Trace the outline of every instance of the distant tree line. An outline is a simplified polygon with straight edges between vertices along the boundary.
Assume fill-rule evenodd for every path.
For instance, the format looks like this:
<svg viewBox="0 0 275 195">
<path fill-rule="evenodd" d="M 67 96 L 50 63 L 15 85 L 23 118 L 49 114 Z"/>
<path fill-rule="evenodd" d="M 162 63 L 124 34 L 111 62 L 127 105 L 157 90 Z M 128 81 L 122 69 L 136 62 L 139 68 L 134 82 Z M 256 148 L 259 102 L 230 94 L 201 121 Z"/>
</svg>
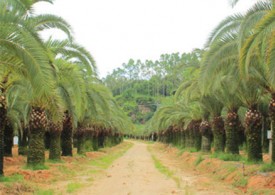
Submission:
<svg viewBox="0 0 275 195">
<path fill-rule="evenodd" d="M 124 111 L 133 118 L 133 122 L 142 124 L 150 119 L 164 97 L 169 97 L 174 94 L 176 90 L 183 81 L 186 78 L 190 77 L 193 67 L 199 66 L 199 64 L 203 51 L 204 50 L 196 49 L 189 53 L 182 53 L 162 54 L 159 59 L 154 61 L 148 60 L 143 61 L 130 59 L 127 63 L 123 63 L 122 68 L 118 68 L 114 70 L 103 79 L 106 86 L 111 90 L 119 105 L 123 107 Z M 150 109 L 150 112 L 142 113 L 144 111 L 139 109 L 139 105 L 143 105 Z"/>
</svg>

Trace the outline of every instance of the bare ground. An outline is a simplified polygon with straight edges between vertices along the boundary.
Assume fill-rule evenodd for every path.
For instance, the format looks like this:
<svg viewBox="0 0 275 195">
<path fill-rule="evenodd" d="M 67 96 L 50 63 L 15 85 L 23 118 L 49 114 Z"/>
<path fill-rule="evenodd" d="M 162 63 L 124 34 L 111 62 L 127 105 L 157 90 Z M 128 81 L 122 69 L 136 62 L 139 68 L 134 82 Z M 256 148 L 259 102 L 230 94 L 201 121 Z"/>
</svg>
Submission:
<svg viewBox="0 0 275 195">
<path fill-rule="evenodd" d="M 120 158 L 116 160 L 110 168 L 106 172 L 105 177 L 100 179 L 96 180 L 92 186 L 81 191 L 77 194 L 80 194 L 109 195 L 107 194 L 118 195 L 159 195 L 176 194 L 179 190 L 176 184 L 172 179 L 167 177 L 159 172 L 154 166 L 154 164 L 150 154 L 147 150 L 147 144 L 139 142 L 134 142 L 134 146 L 126 152 L 127 153 Z"/>
<path fill-rule="evenodd" d="M 148 144 L 140 142 L 133 141 L 134 145 L 125 155 L 115 161 L 111 167 L 107 171 L 106 169 L 105 177 L 96 180 L 93 185 L 76 193 L 78 194 L 111 195 L 150 195 L 189 194 L 202 194 L 213 195 L 227 194 L 229 195 L 238 193 L 227 185 L 215 182 L 205 176 L 195 174 L 191 172 L 182 171 L 180 167 L 180 163 L 177 159 L 167 158 L 167 154 L 163 153 L 155 147 L 151 147 L 150 152 L 147 150 Z M 159 172 L 155 166 L 151 155 L 160 160 L 163 165 L 173 172 L 169 177 Z"/>
</svg>

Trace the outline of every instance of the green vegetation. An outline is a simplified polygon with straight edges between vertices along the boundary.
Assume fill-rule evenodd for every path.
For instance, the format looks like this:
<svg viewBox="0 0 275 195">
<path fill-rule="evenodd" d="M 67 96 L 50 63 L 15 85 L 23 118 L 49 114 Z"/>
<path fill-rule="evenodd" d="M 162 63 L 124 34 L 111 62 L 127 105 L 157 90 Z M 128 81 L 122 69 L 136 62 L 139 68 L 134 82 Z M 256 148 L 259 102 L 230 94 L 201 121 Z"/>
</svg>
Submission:
<svg viewBox="0 0 275 195">
<path fill-rule="evenodd" d="M 195 162 L 195 166 L 198 166 L 204 159 L 202 155 L 199 155 L 196 160 Z"/>
<path fill-rule="evenodd" d="M 67 185 L 67 193 L 73 193 L 83 187 L 83 184 L 79 183 L 71 183 Z"/>
<path fill-rule="evenodd" d="M 23 169 L 37 170 L 48 170 L 49 168 L 50 167 L 44 164 L 37 164 L 35 165 L 28 165 L 22 168 L 25 168 Z"/>
<path fill-rule="evenodd" d="M 190 53 L 184 53 L 162 54 L 159 59 L 154 61 L 150 60 L 146 60 L 143 62 L 140 60 L 136 60 L 131 59 L 126 63 L 123 64 L 122 68 L 117 68 L 103 80 L 112 92 L 117 102 L 130 117 L 135 124 L 144 124 L 151 118 L 159 105 L 163 105 L 170 104 L 172 100 L 171 98 L 182 81 L 184 77 L 188 77 L 189 73 L 191 72 L 191 68 L 184 69 L 185 66 L 189 66 L 197 64 L 201 55 L 201 51 L 197 49 Z M 136 136 L 135 132 L 132 133 Z"/>
<path fill-rule="evenodd" d="M 130 143 L 126 146 L 128 147 L 122 148 L 124 149 L 114 153 L 111 153 L 108 155 L 103 156 L 97 159 L 90 162 L 89 164 L 93 166 L 98 167 L 105 170 L 106 169 L 113 163 L 113 161 L 122 156 L 126 151 L 130 149 L 133 145 L 134 144 Z"/>
<path fill-rule="evenodd" d="M 23 175 L 19 174 L 15 174 L 10 176 L 5 177 L 1 176 L 3 177 L 0 177 L 0 182 L 6 182 L 11 183 L 21 181 L 25 180 L 24 179 Z"/>
<path fill-rule="evenodd" d="M 173 178 L 171 177 L 175 174 L 173 172 L 163 165 L 162 164 L 155 156 L 152 156 L 152 158 L 154 162 L 156 168 L 163 174 L 170 178 Z"/>
<path fill-rule="evenodd" d="M 154 164 L 157 170 L 158 170 L 163 174 L 167 176 L 168 178 L 172 178 L 176 183 L 179 188 L 181 187 L 180 180 L 179 178 L 175 176 L 174 172 L 173 172 L 168 168 L 163 165 L 153 154 L 152 157 L 152 158 L 154 162 Z"/>
<path fill-rule="evenodd" d="M 244 148 L 247 163 L 261 163 L 263 159 L 263 151 L 267 151 L 268 143 L 265 130 L 273 128 L 275 120 L 275 93 L 274 70 L 274 46 L 273 42 L 274 28 L 274 1 L 259 1 L 244 13 L 237 13 L 222 20 L 213 30 L 205 44 L 204 48 L 195 50 L 188 55 L 195 56 L 192 61 L 185 61 L 185 56 L 173 64 L 165 63 L 169 69 L 162 68 L 166 76 L 171 75 L 175 78 L 179 78 L 173 88 L 166 88 L 174 92 L 169 94 L 162 93 L 163 96 L 170 96 L 171 102 L 165 105 L 159 102 L 157 109 L 151 119 L 146 123 L 143 136 L 149 138 L 173 145 L 179 148 L 192 148 L 207 153 L 226 153 L 216 156 L 224 160 L 240 161 L 240 148 Z M 274 150 L 271 162 L 275 162 L 275 138 L 271 148 Z M 173 69 L 177 74 L 168 72 Z M 171 54 L 166 56 L 175 56 Z"/>
<path fill-rule="evenodd" d="M 12 156 L 11 151 L 13 135 L 19 135 L 19 154 L 27 156 L 27 167 L 34 170 L 45 169 L 45 149 L 49 150 L 49 160 L 59 161 L 61 156 L 72 156 L 72 145 L 73 139 L 78 149 L 77 153 L 82 155 L 88 151 L 97 150 L 106 146 L 110 147 L 122 142 L 124 132 L 131 128 L 132 124 L 129 118 L 119 107 L 108 88 L 104 86 L 97 73 L 97 68 L 94 58 L 85 48 L 74 41 L 71 27 L 65 20 L 58 16 L 50 14 L 41 14 L 34 11 L 36 3 L 53 3 L 53 0 L 0 0 L 0 7 L 0 76 L 0 176 L 4 175 L 3 170 L 4 156 Z M 67 37 L 63 40 L 55 39 L 55 35 L 44 38 L 41 33 L 50 29 L 57 29 L 64 32 Z"/>
<path fill-rule="evenodd" d="M 211 156 L 211 157 L 220 159 L 224 161 L 239 161 L 243 160 L 241 156 L 241 155 L 236 154 L 224 153 L 213 153 Z"/>
<path fill-rule="evenodd" d="M 34 195 L 54 195 L 54 191 L 52 190 L 38 190 L 34 192 Z"/>
<path fill-rule="evenodd" d="M 233 184 L 233 186 L 238 187 L 243 187 L 247 186 L 248 182 L 248 179 L 245 177 L 241 177 L 240 179 L 235 181 Z"/>
<path fill-rule="evenodd" d="M 265 172 L 275 172 L 275 164 L 274 163 L 270 164 L 267 164 L 265 163 L 261 166 L 260 171 Z"/>
</svg>

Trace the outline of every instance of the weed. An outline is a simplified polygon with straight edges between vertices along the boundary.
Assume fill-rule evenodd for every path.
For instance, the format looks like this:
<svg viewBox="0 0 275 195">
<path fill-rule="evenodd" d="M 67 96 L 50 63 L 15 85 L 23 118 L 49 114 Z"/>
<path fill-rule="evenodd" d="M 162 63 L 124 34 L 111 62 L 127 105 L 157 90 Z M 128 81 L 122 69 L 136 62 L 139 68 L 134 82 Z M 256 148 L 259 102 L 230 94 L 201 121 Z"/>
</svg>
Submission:
<svg viewBox="0 0 275 195">
<path fill-rule="evenodd" d="M 54 160 L 48 159 L 47 162 L 50 163 L 57 164 L 62 163 L 66 163 L 64 161 L 60 159 L 61 160 Z"/>
<path fill-rule="evenodd" d="M 35 191 L 34 194 L 35 195 L 53 195 L 54 193 L 54 191 L 52 190 L 37 190 L 39 191 Z"/>
<path fill-rule="evenodd" d="M 182 148 L 178 150 L 180 151 L 176 154 L 179 156 L 180 156 L 186 151 Z"/>
<path fill-rule="evenodd" d="M 59 166 L 58 167 L 59 171 L 63 174 L 65 174 L 71 176 L 75 176 L 76 174 L 75 170 L 73 169 L 68 168 L 67 166 L 61 165 Z"/>
<path fill-rule="evenodd" d="M 254 191 L 256 190 L 254 189 L 248 189 L 247 194 L 256 195 L 270 195 L 274 194 L 274 190 L 270 189 L 262 189 Z"/>
<path fill-rule="evenodd" d="M 264 164 L 260 167 L 260 171 L 263 172 L 271 172 L 275 171 L 275 164 Z"/>
<path fill-rule="evenodd" d="M 23 167 L 23 169 L 38 170 L 48 170 L 49 168 L 49 167 L 43 164 L 38 164 L 36 165 L 28 165 Z"/>
<path fill-rule="evenodd" d="M 168 169 L 168 168 L 161 164 L 161 162 L 154 156 L 152 156 L 155 166 L 159 171 L 168 177 L 171 177 L 173 174 L 173 172 Z"/>
<path fill-rule="evenodd" d="M 79 183 L 71 183 L 67 185 L 67 191 L 68 193 L 72 193 L 78 190 L 82 187 L 83 187 L 83 184 Z"/>
<path fill-rule="evenodd" d="M 178 187 L 180 188 L 180 179 L 178 177 L 174 176 L 174 173 L 166 167 L 163 165 L 162 164 L 153 154 L 152 157 L 152 158 L 154 162 L 155 166 L 160 172 L 168 177 L 173 179 L 176 182 Z"/>
<path fill-rule="evenodd" d="M 190 148 L 189 147 L 188 152 L 193 153 L 194 153 L 199 151 L 195 148 Z"/>
<path fill-rule="evenodd" d="M 4 176 L 6 177 L 2 176 L 0 178 L 0 182 L 14 182 L 23 181 L 24 179 L 23 175 L 19 174 L 15 174 L 10 176 Z"/>
<path fill-rule="evenodd" d="M 243 187 L 247 186 L 248 180 L 247 178 L 243 177 L 239 178 L 241 179 L 235 180 L 235 183 L 234 181 L 233 186 L 238 187 Z"/>
<path fill-rule="evenodd" d="M 129 148 L 133 146 L 132 142 L 131 144 L 127 145 L 128 146 L 124 148 L 117 152 L 108 154 L 108 155 L 103 156 L 95 160 L 91 161 L 90 165 L 98 167 L 104 169 L 108 168 L 113 162 L 115 160 L 123 155 Z"/>
<path fill-rule="evenodd" d="M 214 153 L 210 156 L 213 158 L 217 158 L 224 161 L 238 161 L 242 160 L 242 157 L 238 154 L 221 153 Z"/>
<path fill-rule="evenodd" d="M 201 156 L 203 155 L 199 155 L 195 162 L 195 166 L 197 166 L 205 159 Z"/>
</svg>

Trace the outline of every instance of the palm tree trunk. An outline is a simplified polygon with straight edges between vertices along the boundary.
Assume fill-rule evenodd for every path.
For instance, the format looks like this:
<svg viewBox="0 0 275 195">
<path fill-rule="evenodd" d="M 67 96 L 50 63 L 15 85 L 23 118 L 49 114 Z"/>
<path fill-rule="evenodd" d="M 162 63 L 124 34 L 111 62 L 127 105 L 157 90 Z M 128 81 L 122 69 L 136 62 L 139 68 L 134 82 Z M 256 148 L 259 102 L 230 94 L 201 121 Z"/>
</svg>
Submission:
<svg viewBox="0 0 275 195">
<path fill-rule="evenodd" d="M 53 160 L 57 160 L 57 161 L 61 159 L 61 130 L 51 130 L 50 133 L 50 140 L 49 155 L 49 159 Z"/>
<path fill-rule="evenodd" d="M 30 132 L 29 149 L 28 153 L 27 162 L 28 166 L 30 166 L 43 165 L 45 161 L 45 157 L 44 150 L 45 152 L 44 142 L 44 138 L 45 130 L 42 128 L 32 128 Z"/>
<path fill-rule="evenodd" d="M 192 131 L 194 138 L 193 136 L 194 142 L 194 148 L 198 151 L 200 151 L 201 147 L 202 135 L 201 137 L 200 129 L 200 125 L 201 121 L 200 120 L 198 121 L 194 121 L 193 128 L 192 127 Z"/>
<path fill-rule="evenodd" d="M 29 129 L 25 128 L 21 131 L 23 132 L 19 132 L 19 137 L 18 152 L 19 155 L 27 155 L 28 151 L 28 130 Z"/>
<path fill-rule="evenodd" d="M 12 157 L 12 153 L 13 141 L 13 128 L 11 124 L 7 122 L 5 127 L 4 136 L 4 156 L 11 157 Z"/>
<path fill-rule="evenodd" d="M 238 134 L 239 130 L 240 123 L 238 115 L 236 111 L 235 110 L 233 111 L 228 112 L 227 117 L 225 122 L 226 140 L 226 152 L 234 154 L 239 154 Z"/>
<path fill-rule="evenodd" d="M 4 143 L 4 134 L 6 123 L 7 118 L 7 114 L 5 98 L 4 96 L 1 96 L 0 109 L 0 177 L 4 175 Z M 2 88 L 1 87 L 1 92 L 4 93 L 4 89 Z"/>
<path fill-rule="evenodd" d="M 186 141 L 185 137 L 186 135 L 186 130 L 185 132 L 182 128 L 181 133 L 181 148 L 185 148 L 186 146 L 185 140 Z"/>
<path fill-rule="evenodd" d="M 4 175 L 4 169 L 3 171 L 4 167 L 4 129 L 2 124 L 0 124 L 0 177 Z"/>
<path fill-rule="evenodd" d="M 186 148 L 188 148 L 192 147 L 192 143 L 191 139 L 192 141 L 191 134 L 191 129 L 187 127 L 185 134 L 185 142 Z"/>
<path fill-rule="evenodd" d="M 98 151 L 99 146 L 98 143 L 98 136 L 97 132 L 94 132 L 93 136 L 92 137 L 92 141 L 93 149 L 94 151 Z"/>
<path fill-rule="evenodd" d="M 50 148 L 51 137 L 50 132 L 46 131 L 44 137 L 44 141 L 45 149 L 47 150 L 51 149 Z"/>
<path fill-rule="evenodd" d="M 27 165 L 30 166 L 44 165 L 45 159 L 45 153 L 44 136 L 46 131 L 47 123 L 47 118 L 44 109 L 38 108 L 32 108 L 30 120 L 30 134 L 29 147 L 27 159 Z"/>
<path fill-rule="evenodd" d="M 6 113 L 6 109 L 3 107 L 1 107 L 0 110 L 0 177 L 4 175 L 4 169 L 3 171 L 4 167 L 4 133 Z"/>
<path fill-rule="evenodd" d="M 217 152 L 224 152 L 225 144 L 225 137 L 224 122 L 222 117 L 220 116 L 216 116 L 215 118 L 214 116 L 212 123 L 212 127 L 214 138 L 214 151 Z"/>
<path fill-rule="evenodd" d="M 262 149 L 264 153 L 268 153 L 269 141 L 267 137 L 267 131 L 270 126 L 270 119 L 269 121 L 268 116 L 263 116 L 262 129 Z"/>
<path fill-rule="evenodd" d="M 202 121 L 200 125 L 200 132 L 202 136 L 201 148 L 202 152 L 210 152 L 211 150 L 211 137 L 212 133 L 211 131 L 211 127 L 208 121 Z"/>
<path fill-rule="evenodd" d="M 72 120 L 70 116 L 69 116 L 66 112 L 65 117 L 63 124 L 63 129 L 61 133 L 61 140 L 62 156 L 72 156 L 72 143 L 73 145 L 72 141 L 73 131 Z"/>
<path fill-rule="evenodd" d="M 275 94 L 272 94 L 272 99 L 269 104 L 269 113 L 271 120 L 271 122 L 274 126 L 275 122 Z M 271 158 L 271 162 L 274 163 L 275 163 L 275 134 L 274 129 L 275 128 L 271 129 L 272 133 L 272 146 L 271 151 L 272 149 L 271 154 L 272 152 Z"/>
<path fill-rule="evenodd" d="M 104 146 L 104 141 L 105 137 L 103 133 L 104 132 L 100 132 L 98 138 L 98 142 L 99 148 L 103 148 Z"/>
<path fill-rule="evenodd" d="M 86 151 L 85 150 L 85 135 L 84 130 L 76 130 L 78 131 L 77 134 L 77 154 L 83 155 L 83 153 L 84 155 Z"/>
<path fill-rule="evenodd" d="M 261 161 L 263 160 L 262 156 L 261 137 L 261 133 L 262 117 L 260 112 L 255 109 L 251 108 L 246 112 L 245 119 L 246 134 L 247 140 L 247 149 L 248 161 Z"/>
</svg>

